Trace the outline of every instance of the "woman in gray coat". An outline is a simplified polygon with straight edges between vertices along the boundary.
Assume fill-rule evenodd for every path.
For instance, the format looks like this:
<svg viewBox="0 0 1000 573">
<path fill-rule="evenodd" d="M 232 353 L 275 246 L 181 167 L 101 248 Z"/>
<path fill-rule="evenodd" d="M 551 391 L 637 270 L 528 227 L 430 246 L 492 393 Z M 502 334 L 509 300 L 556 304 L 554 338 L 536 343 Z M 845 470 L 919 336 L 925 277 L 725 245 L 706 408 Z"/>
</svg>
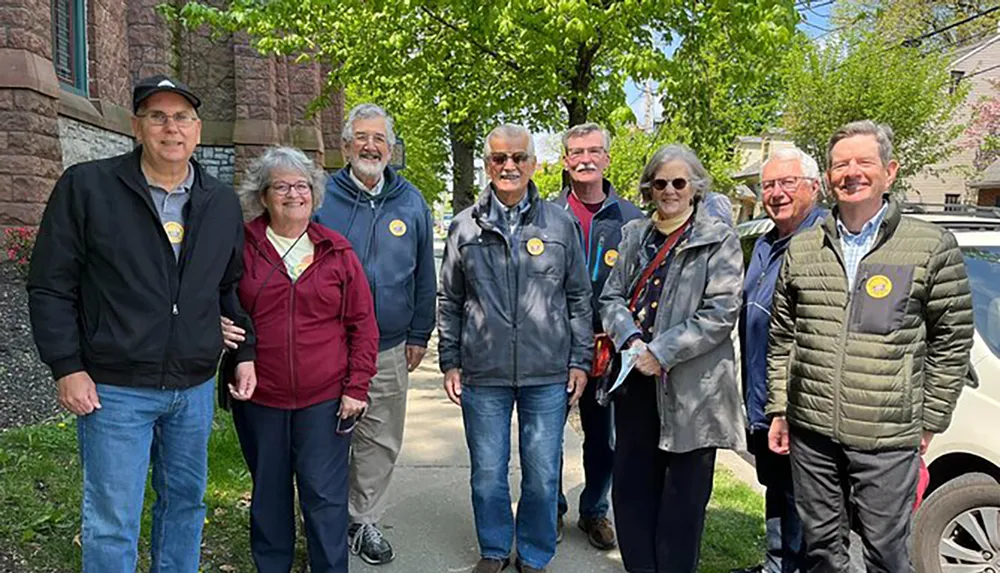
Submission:
<svg viewBox="0 0 1000 573">
<path fill-rule="evenodd" d="M 693 573 L 697 568 L 706 508 L 711 494 L 717 448 L 735 449 L 744 447 L 744 417 L 735 370 L 731 335 L 740 311 L 742 275 L 742 251 L 733 227 L 704 208 L 703 199 L 711 180 L 699 159 L 687 146 L 671 145 L 658 150 L 644 170 L 639 184 L 643 200 L 656 206 L 652 218 L 632 221 L 625 226 L 618 259 L 600 298 L 602 324 L 618 349 L 635 348 L 639 355 L 636 365 L 615 397 L 617 441 L 613 472 L 613 502 L 620 547 L 626 570 L 633 573 Z"/>
</svg>

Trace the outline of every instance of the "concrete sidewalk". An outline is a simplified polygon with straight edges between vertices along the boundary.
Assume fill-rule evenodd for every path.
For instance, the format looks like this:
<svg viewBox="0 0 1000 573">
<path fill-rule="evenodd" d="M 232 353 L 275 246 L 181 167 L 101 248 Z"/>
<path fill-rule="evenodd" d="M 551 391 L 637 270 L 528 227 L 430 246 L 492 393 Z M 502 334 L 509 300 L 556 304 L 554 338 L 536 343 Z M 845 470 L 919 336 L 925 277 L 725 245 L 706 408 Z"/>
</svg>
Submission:
<svg viewBox="0 0 1000 573">
<path fill-rule="evenodd" d="M 460 409 L 448 400 L 442 387 L 442 380 L 432 338 L 432 347 L 420 368 L 411 375 L 404 445 L 394 476 L 390 492 L 390 506 L 381 524 L 397 555 L 395 562 L 374 568 L 352 555 L 351 571 L 370 573 L 435 573 L 471 571 L 479 557 L 471 505 L 469 457 L 465 441 Z M 582 532 L 576 527 L 578 498 L 582 487 L 582 461 L 581 438 L 566 425 L 564 485 L 570 504 L 565 537 L 548 569 L 552 573 L 590 573 L 623 571 L 618 551 L 602 552 L 591 547 Z M 512 438 L 511 481 L 512 499 L 515 503 L 519 496 L 520 469 L 515 434 Z"/>
</svg>

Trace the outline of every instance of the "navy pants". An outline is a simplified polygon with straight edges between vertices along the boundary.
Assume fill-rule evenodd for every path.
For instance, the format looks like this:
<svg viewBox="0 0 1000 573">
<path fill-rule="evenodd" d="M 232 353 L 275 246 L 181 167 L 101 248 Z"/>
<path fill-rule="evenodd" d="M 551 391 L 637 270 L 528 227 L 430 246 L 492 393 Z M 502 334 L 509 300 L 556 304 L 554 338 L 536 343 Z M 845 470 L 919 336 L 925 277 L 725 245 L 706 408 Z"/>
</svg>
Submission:
<svg viewBox="0 0 1000 573">
<path fill-rule="evenodd" d="M 293 478 L 297 486 L 305 523 L 310 570 L 314 573 L 346 573 L 348 569 L 347 529 L 348 525 L 348 461 L 351 435 L 336 435 L 338 399 L 295 410 L 278 409 L 247 402 L 233 402 L 233 418 L 243 453 L 253 480 L 250 522 L 251 551 L 258 573 L 288 573 L 293 565 L 296 533 Z"/>
<path fill-rule="evenodd" d="M 796 510 L 789 456 L 776 454 L 769 449 L 767 429 L 759 429 L 751 434 L 750 447 L 755 459 L 758 482 L 766 487 L 765 500 L 766 538 L 767 551 L 764 570 L 768 573 L 796 573 L 802 568 L 805 552 L 802 523 Z"/>
<path fill-rule="evenodd" d="M 611 487 L 614 454 L 612 442 L 613 438 L 613 423 L 612 408 L 599 405 L 596 400 L 596 390 L 599 384 L 599 379 L 590 378 L 580 399 L 579 404 L 581 424 L 584 435 L 583 452 L 584 486 L 579 499 L 579 513 L 582 518 L 598 518 L 605 517 L 609 509 L 608 495 Z M 563 491 L 561 470 L 560 472 L 558 512 L 561 517 L 568 512 L 568 503 Z"/>
<path fill-rule="evenodd" d="M 652 378 L 640 375 L 631 375 L 615 402 L 616 447 L 615 451 L 612 494 L 615 522 L 624 568 L 630 573 L 696 573 L 707 507 L 712 491 L 716 448 L 705 448 L 676 453 L 659 450 L 660 423 L 655 394 L 659 383 Z"/>
</svg>

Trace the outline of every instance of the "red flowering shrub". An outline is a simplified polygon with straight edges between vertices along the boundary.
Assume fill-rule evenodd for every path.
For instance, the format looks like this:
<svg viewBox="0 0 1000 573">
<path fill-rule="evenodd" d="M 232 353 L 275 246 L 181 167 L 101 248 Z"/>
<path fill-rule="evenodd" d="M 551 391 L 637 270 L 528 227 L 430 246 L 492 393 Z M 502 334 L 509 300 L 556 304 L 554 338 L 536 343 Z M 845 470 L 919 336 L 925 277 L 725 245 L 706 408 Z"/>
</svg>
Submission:
<svg viewBox="0 0 1000 573">
<path fill-rule="evenodd" d="M 19 271 L 25 276 L 28 272 L 32 250 L 35 242 L 36 230 L 29 227 L 14 227 L 5 229 L 3 246 L 6 253 L 6 259 L 14 264 Z"/>
</svg>

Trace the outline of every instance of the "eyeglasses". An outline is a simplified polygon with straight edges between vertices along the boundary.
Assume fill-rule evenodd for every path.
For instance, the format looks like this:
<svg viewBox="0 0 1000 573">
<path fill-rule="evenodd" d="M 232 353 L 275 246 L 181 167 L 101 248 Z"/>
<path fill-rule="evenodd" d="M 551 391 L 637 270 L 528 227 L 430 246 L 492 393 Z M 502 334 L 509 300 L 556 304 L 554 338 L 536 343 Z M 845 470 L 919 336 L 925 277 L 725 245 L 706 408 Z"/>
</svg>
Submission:
<svg viewBox="0 0 1000 573">
<path fill-rule="evenodd" d="M 798 185 L 800 181 L 807 180 L 811 182 L 812 178 L 796 176 L 765 180 L 761 182 L 762 190 L 765 192 L 770 192 L 774 190 L 778 187 L 785 191 L 794 191 Z"/>
<path fill-rule="evenodd" d="M 651 188 L 657 191 L 662 191 L 666 189 L 668 185 L 672 186 L 675 190 L 683 190 L 688 184 L 688 180 L 684 178 L 679 177 L 668 180 L 666 179 L 655 179 L 650 183 Z"/>
<path fill-rule="evenodd" d="M 364 145 L 370 142 L 377 145 L 387 145 L 387 139 L 385 135 L 381 133 L 377 133 L 369 134 L 365 132 L 356 132 L 353 137 L 354 141 L 359 145 Z"/>
<path fill-rule="evenodd" d="M 182 128 L 187 128 L 192 126 L 199 118 L 192 114 L 184 112 L 179 112 L 172 115 L 169 115 L 161 111 L 151 111 L 143 114 L 137 114 L 137 117 L 145 118 L 153 125 L 162 127 L 166 125 L 171 118 L 177 127 Z"/>
<path fill-rule="evenodd" d="M 593 147 L 591 148 L 572 148 L 568 149 L 567 154 L 568 157 L 574 159 L 580 158 L 587 154 L 591 156 L 600 156 L 607 152 L 603 147 Z"/>
<path fill-rule="evenodd" d="M 532 156 L 525 152 L 517 152 L 512 154 L 500 153 L 493 153 L 489 154 L 488 159 L 493 166 L 500 167 L 505 166 L 509 158 L 511 160 L 517 165 L 525 164 Z"/>
<path fill-rule="evenodd" d="M 358 414 L 347 418 L 341 418 L 338 416 L 335 432 L 338 435 L 346 435 L 351 433 L 357 425 L 359 421 L 367 412 L 367 406 L 365 406 L 363 410 Z"/>
<path fill-rule="evenodd" d="M 311 193 L 311 185 L 305 182 L 297 182 L 297 183 L 290 185 L 286 183 L 277 183 L 269 185 L 269 188 L 277 194 L 282 196 L 287 195 L 293 190 L 296 194 L 303 195 Z"/>
</svg>

